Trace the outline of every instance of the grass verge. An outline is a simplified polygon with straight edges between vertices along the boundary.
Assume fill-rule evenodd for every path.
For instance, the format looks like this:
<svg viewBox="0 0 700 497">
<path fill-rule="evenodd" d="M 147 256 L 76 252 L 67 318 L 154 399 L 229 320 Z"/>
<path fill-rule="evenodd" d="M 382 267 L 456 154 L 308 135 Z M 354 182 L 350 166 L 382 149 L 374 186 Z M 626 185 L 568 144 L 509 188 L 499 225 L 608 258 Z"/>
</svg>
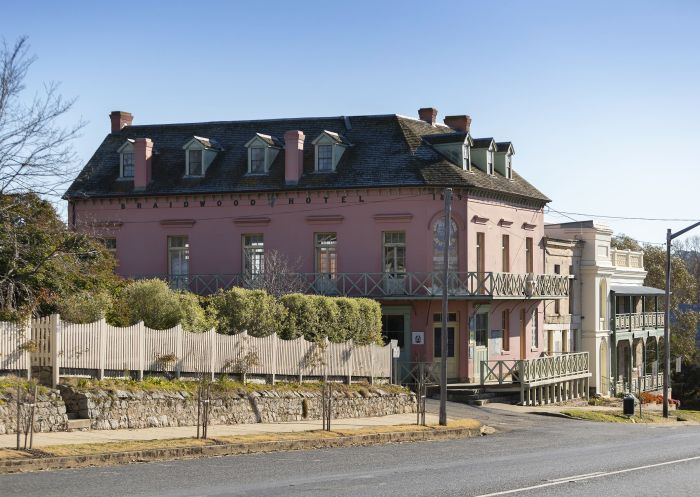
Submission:
<svg viewBox="0 0 700 497">
<path fill-rule="evenodd" d="M 637 414 L 630 417 L 624 415 L 617 411 L 608 411 L 577 409 L 561 410 L 561 413 L 577 419 L 600 422 L 617 423 L 629 423 L 633 424 L 640 423 L 654 423 L 658 424 L 671 423 L 678 421 L 683 421 L 700 422 L 700 411 L 676 411 L 671 414 L 669 418 L 664 418 L 660 411 L 645 411 L 641 417 Z"/>
<path fill-rule="evenodd" d="M 217 437 L 205 440 L 192 438 L 181 438 L 161 440 L 143 440 L 57 445 L 41 447 L 40 454 L 6 449 L 0 449 L 0 460 L 19 459 L 38 457 L 82 456 L 97 454 L 105 454 L 153 449 L 183 448 L 198 447 L 213 445 L 234 444 L 298 440 L 318 440 L 385 433 L 406 432 L 412 432 L 461 428 L 477 430 L 481 427 L 481 423 L 471 419 L 450 421 L 446 427 L 436 426 L 402 425 L 382 426 L 352 429 L 337 429 L 329 432 L 320 430 L 297 432 L 289 432 Z"/>
</svg>

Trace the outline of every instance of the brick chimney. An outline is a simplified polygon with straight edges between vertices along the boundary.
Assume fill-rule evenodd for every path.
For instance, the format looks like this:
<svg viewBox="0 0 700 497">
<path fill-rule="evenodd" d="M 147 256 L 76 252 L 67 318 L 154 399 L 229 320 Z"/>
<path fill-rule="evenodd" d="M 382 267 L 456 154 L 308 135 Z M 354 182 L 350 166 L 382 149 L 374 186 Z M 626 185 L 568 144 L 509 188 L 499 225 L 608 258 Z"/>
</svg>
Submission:
<svg viewBox="0 0 700 497">
<path fill-rule="evenodd" d="M 153 143 L 151 139 L 147 138 L 136 138 L 133 146 L 134 158 L 134 190 L 144 190 L 151 181 L 152 161 L 152 155 Z"/>
<path fill-rule="evenodd" d="M 429 124 L 434 125 L 436 121 L 438 110 L 434 108 L 419 108 L 418 112 L 420 120 L 427 122 Z"/>
<path fill-rule="evenodd" d="M 132 125 L 133 117 L 131 113 L 122 111 L 112 111 L 109 116 L 111 123 L 111 133 L 115 133 L 120 131 L 123 127 Z"/>
<path fill-rule="evenodd" d="M 285 149 L 285 180 L 286 184 L 297 184 L 303 172 L 303 153 L 305 136 L 303 132 L 299 130 L 292 130 L 284 133 Z"/>
<path fill-rule="evenodd" d="M 471 120 L 470 116 L 466 115 L 454 115 L 450 116 L 446 116 L 443 123 L 456 131 L 462 132 L 469 133 L 470 128 Z"/>
</svg>

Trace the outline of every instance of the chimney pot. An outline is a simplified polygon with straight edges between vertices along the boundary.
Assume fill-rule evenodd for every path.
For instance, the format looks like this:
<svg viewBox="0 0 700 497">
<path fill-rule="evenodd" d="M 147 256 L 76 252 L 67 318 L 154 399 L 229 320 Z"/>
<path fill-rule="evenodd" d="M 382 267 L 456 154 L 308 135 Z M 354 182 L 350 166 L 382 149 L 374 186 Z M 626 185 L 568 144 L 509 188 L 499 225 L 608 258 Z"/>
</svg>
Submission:
<svg viewBox="0 0 700 497">
<path fill-rule="evenodd" d="M 111 125 L 111 133 L 115 133 L 120 131 L 123 127 L 132 125 L 133 117 L 131 113 L 122 111 L 114 111 L 109 114 Z"/>
<path fill-rule="evenodd" d="M 150 182 L 152 169 L 151 165 L 152 161 L 152 155 L 153 143 L 151 139 L 147 138 L 135 138 L 133 149 L 134 151 L 134 190 L 144 190 Z"/>
<path fill-rule="evenodd" d="M 430 108 L 421 108 L 418 110 L 419 118 L 423 121 L 427 122 L 429 124 L 434 125 L 437 118 L 438 110 L 434 108 L 428 107 Z"/>
<path fill-rule="evenodd" d="M 446 116 L 443 123 L 456 131 L 464 132 L 469 133 L 470 129 L 471 121 L 471 117 L 467 115 L 454 115 L 450 116 Z"/>
<path fill-rule="evenodd" d="M 303 155 L 305 135 L 301 130 L 292 130 L 284 133 L 285 149 L 285 180 L 286 184 L 297 184 L 303 173 Z"/>
</svg>

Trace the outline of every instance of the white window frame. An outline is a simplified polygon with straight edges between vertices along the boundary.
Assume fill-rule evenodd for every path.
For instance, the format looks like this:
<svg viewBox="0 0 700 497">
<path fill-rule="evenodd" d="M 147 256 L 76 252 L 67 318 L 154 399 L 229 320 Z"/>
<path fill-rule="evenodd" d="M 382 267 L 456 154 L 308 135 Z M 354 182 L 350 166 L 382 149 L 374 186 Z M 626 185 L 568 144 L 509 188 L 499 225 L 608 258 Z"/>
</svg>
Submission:
<svg viewBox="0 0 700 497">
<path fill-rule="evenodd" d="M 508 153 L 510 154 L 506 154 L 505 160 L 506 160 L 505 168 L 506 174 L 506 178 L 509 179 L 513 179 L 512 168 L 512 154 Z"/>
<path fill-rule="evenodd" d="M 244 145 L 247 149 L 247 175 L 264 175 L 268 173 L 271 166 L 282 147 L 272 145 L 263 139 L 263 137 L 272 140 L 272 136 L 257 134 Z M 264 166 L 262 171 L 253 171 L 253 149 L 264 149 L 264 157 L 263 161 Z"/>
<path fill-rule="evenodd" d="M 537 309 L 533 309 L 531 317 L 531 347 L 534 351 L 539 348 L 539 314 Z"/>
<path fill-rule="evenodd" d="M 186 176 L 191 177 L 203 177 L 205 174 L 205 166 L 204 162 L 205 160 L 204 153 L 204 149 L 199 147 L 192 147 L 187 149 L 186 160 Z M 200 164 L 201 172 L 198 174 L 193 174 L 192 171 L 190 161 L 190 156 L 192 152 L 199 152 L 200 156 Z"/>
<path fill-rule="evenodd" d="M 467 171 L 471 171 L 471 148 L 467 142 L 463 146 L 463 170 Z"/>
<path fill-rule="evenodd" d="M 401 230 L 394 230 L 390 231 L 382 231 L 382 270 L 386 275 L 403 277 L 407 271 L 406 235 L 406 232 Z M 392 268 L 387 269 L 387 248 L 393 255 L 393 259 Z M 403 248 L 402 262 L 403 270 L 398 270 L 399 264 L 396 263 L 399 259 L 398 249 Z M 394 235 L 397 234 L 401 235 L 402 240 L 398 241 L 387 241 L 387 235 Z"/>
<path fill-rule="evenodd" d="M 117 151 L 120 155 L 119 164 L 119 179 L 133 180 L 135 175 L 135 166 L 134 145 L 134 140 L 129 139 L 119 147 Z M 126 154 L 131 154 L 132 160 L 133 174 L 130 176 L 124 176 L 124 158 Z"/>
<path fill-rule="evenodd" d="M 187 289 L 188 287 L 190 256 L 190 250 L 189 235 L 169 235 L 167 238 L 167 248 L 168 274 L 171 286 L 177 289 Z M 173 259 L 176 255 L 184 257 L 185 265 L 185 272 L 174 273 L 172 270 Z M 184 240 L 184 244 L 175 246 L 172 244 L 176 240 Z"/>
<path fill-rule="evenodd" d="M 264 233 L 244 233 L 241 240 L 243 249 L 242 252 L 242 271 L 245 277 L 253 279 L 260 277 L 264 274 L 265 268 L 265 258 Z M 252 237 L 260 237 L 255 239 Z"/>
<path fill-rule="evenodd" d="M 330 279 L 335 279 L 337 275 L 338 262 L 337 255 L 337 247 L 338 241 L 336 232 L 320 232 L 314 234 L 315 256 L 315 272 L 325 278 Z M 322 271 L 324 264 L 328 267 L 327 271 Z"/>
<path fill-rule="evenodd" d="M 494 175 L 495 167 L 495 154 L 492 147 L 489 147 L 488 151 L 487 152 L 487 174 L 492 175 Z"/>
<path fill-rule="evenodd" d="M 339 142 L 331 136 L 330 132 L 324 131 L 316 138 L 311 142 L 314 146 L 314 172 L 324 174 L 335 172 L 338 164 L 346 148 L 345 144 Z M 321 170 L 319 167 L 319 147 L 327 145 L 331 146 L 331 168 Z M 337 135 L 334 132 L 333 135 Z"/>
<path fill-rule="evenodd" d="M 248 174 L 264 174 L 268 172 L 267 157 L 267 147 L 263 146 L 255 145 L 248 148 L 249 161 Z M 262 170 L 254 170 L 253 167 L 254 159 L 254 155 L 256 150 L 262 151 Z"/>
</svg>

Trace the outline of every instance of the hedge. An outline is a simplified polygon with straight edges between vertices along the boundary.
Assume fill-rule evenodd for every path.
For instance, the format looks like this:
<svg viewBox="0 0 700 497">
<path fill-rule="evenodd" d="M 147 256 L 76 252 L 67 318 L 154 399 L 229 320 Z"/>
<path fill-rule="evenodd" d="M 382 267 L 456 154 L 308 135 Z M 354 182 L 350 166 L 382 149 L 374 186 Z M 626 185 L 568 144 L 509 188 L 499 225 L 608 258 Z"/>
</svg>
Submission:
<svg viewBox="0 0 700 497">
<path fill-rule="evenodd" d="M 249 335 L 257 337 L 266 336 L 276 332 L 280 334 L 280 326 L 285 320 L 288 311 L 278 301 L 263 290 L 251 290 L 235 287 L 228 290 L 220 290 L 208 298 L 208 310 L 213 320 L 213 324 L 219 333 L 232 334 L 247 330 Z"/>
</svg>

